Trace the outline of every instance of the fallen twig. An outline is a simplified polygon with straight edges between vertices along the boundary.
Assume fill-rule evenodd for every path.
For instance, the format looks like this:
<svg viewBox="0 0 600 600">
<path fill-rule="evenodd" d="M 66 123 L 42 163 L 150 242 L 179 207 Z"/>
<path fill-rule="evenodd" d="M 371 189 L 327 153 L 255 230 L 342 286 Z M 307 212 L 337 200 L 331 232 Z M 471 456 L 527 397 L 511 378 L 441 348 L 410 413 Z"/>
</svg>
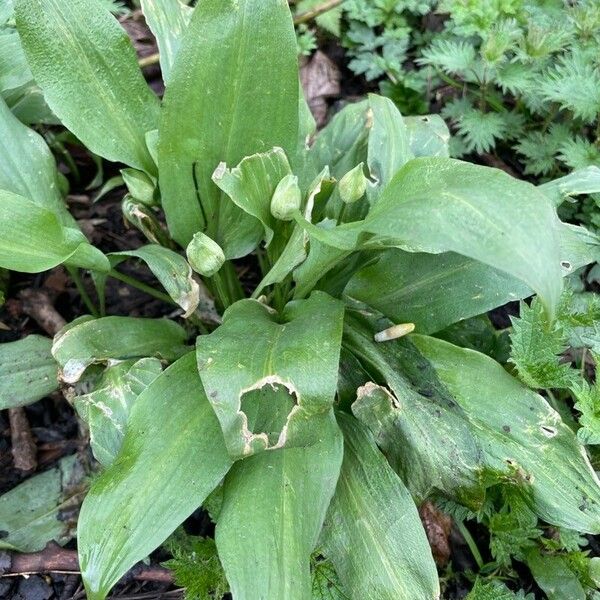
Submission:
<svg viewBox="0 0 600 600">
<path fill-rule="evenodd" d="M 341 4 L 345 0 L 327 0 L 321 4 L 316 6 L 311 9 L 299 14 L 294 17 L 294 24 L 296 25 L 308 22 L 321 15 L 335 8 Z"/>
<path fill-rule="evenodd" d="M 26 472 L 34 471 L 37 467 L 37 449 L 32 434 L 29 422 L 22 406 L 8 409 L 11 435 L 12 454 L 15 469 Z"/>
<path fill-rule="evenodd" d="M 66 325 L 65 319 L 56 310 L 53 305 L 51 295 L 46 291 L 42 289 L 34 289 L 31 288 L 20 291 L 19 295 L 22 305 L 22 311 L 35 320 L 38 324 L 48 335 L 53 336 Z"/>
</svg>

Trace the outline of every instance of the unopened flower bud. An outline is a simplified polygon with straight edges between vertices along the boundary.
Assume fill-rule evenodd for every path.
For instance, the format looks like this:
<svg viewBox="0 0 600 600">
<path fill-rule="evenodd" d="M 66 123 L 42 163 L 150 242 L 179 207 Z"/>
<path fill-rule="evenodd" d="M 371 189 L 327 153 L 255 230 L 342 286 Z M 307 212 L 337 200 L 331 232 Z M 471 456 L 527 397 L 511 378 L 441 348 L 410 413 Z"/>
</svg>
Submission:
<svg viewBox="0 0 600 600">
<path fill-rule="evenodd" d="M 156 204 L 154 196 L 156 185 L 145 173 L 139 170 L 131 168 L 126 168 L 121 170 L 121 174 L 124 182 L 129 192 L 134 199 L 146 205 L 152 205 Z"/>
<path fill-rule="evenodd" d="M 367 184 L 367 179 L 364 174 L 363 169 L 363 164 L 362 162 L 343 176 L 339 182 L 338 186 L 340 196 L 343 202 L 350 204 L 359 200 L 365 195 Z"/>
<path fill-rule="evenodd" d="M 285 221 L 289 221 L 293 219 L 294 213 L 300 209 L 302 196 L 298 183 L 298 177 L 290 173 L 280 181 L 276 188 L 271 201 L 271 214 L 277 219 Z"/>
<path fill-rule="evenodd" d="M 202 232 L 196 233 L 186 249 L 187 260 L 194 271 L 206 277 L 210 277 L 216 274 L 225 262 L 225 257 L 222 248 L 213 240 Z"/>
</svg>

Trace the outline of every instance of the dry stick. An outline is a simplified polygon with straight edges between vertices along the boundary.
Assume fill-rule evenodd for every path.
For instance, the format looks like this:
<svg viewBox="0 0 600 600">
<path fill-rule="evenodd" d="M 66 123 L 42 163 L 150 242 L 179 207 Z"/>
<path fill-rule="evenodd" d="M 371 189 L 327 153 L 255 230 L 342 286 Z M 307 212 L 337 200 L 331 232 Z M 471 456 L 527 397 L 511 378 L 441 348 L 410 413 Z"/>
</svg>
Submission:
<svg viewBox="0 0 600 600">
<path fill-rule="evenodd" d="M 11 437 L 11 442 L 14 468 L 21 471 L 26 472 L 34 471 L 37 467 L 37 449 L 34 441 L 29 423 L 23 407 L 17 407 L 8 409 Z"/>
<path fill-rule="evenodd" d="M 306 23 L 323 14 L 335 8 L 344 2 L 344 0 L 328 0 L 321 4 L 303 13 L 301 13 L 295 16 L 293 21 L 295 25 Z M 143 68 L 157 64 L 160 59 L 159 53 L 153 53 L 138 60 L 138 65 Z"/>
<path fill-rule="evenodd" d="M 31 575 L 42 573 L 58 572 L 68 574 L 76 574 L 80 573 L 77 551 L 65 549 L 55 544 L 50 544 L 43 550 L 38 552 L 25 554 L 9 553 L 10 561 L 10 567 L 1 574 L 5 576 Z M 173 583 L 173 575 L 168 569 L 158 566 L 147 566 L 142 564 L 135 567 L 129 572 L 132 579 L 139 581 L 149 581 L 163 583 Z"/>
</svg>

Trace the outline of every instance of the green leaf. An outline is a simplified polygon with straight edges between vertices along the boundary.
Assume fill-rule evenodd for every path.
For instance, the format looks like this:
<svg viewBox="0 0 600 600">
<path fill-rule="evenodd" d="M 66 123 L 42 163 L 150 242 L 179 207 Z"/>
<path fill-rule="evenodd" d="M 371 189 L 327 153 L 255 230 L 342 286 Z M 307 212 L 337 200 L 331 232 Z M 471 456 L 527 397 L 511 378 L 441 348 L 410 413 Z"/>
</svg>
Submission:
<svg viewBox="0 0 600 600">
<path fill-rule="evenodd" d="M 524 386 L 489 357 L 430 337 L 414 335 L 407 339 L 379 344 L 370 341 L 365 331 L 356 342 L 349 336 L 350 349 L 380 373 L 392 391 L 370 384 L 360 390 L 352 411 L 370 426 L 380 446 L 413 494 L 420 498 L 435 489 L 474 509 L 481 502 L 484 485 L 495 481 L 510 482 L 533 512 L 550 524 L 589 533 L 600 531 L 600 484 L 581 445 L 572 431 L 542 397 Z M 415 394 L 430 410 L 429 418 L 422 416 L 415 410 Z M 502 410 L 498 410 L 498 398 L 502 398 Z"/>
<path fill-rule="evenodd" d="M 199 336 L 197 340 L 197 356 L 200 376 L 207 395 L 221 424 L 230 455 L 237 459 L 266 449 L 309 445 L 317 440 L 320 433 L 310 425 L 312 418 L 319 418 L 331 409 L 336 391 L 343 316 L 343 304 L 323 293 L 315 292 L 308 300 L 290 303 L 280 316 L 268 307 L 254 300 L 243 300 L 230 307 L 224 314 L 222 326 L 208 336 Z M 262 391 L 268 394 L 269 386 L 285 390 L 285 409 L 272 432 L 250 430 L 245 409 L 255 403 L 249 393 Z"/>
<path fill-rule="evenodd" d="M 368 101 L 372 124 L 368 141 L 368 164 L 371 176 L 380 190 L 384 189 L 401 167 L 413 158 L 409 142 L 409 135 L 401 114 L 391 100 L 371 93 Z"/>
<path fill-rule="evenodd" d="M 197 308 L 200 300 L 200 287 L 193 277 L 192 270 L 187 261 L 180 255 L 173 251 L 156 244 L 150 244 L 131 251 L 123 251 L 109 254 L 109 258 L 113 267 L 129 257 L 137 258 L 145 262 L 172 299 L 185 311 L 184 318 L 191 316 Z"/>
<path fill-rule="evenodd" d="M 29 83 L 33 78 L 30 70 L 17 31 L 11 26 L 0 29 L 0 92 L 4 93 L 9 90 L 13 90 Z"/>
<path fill-rule="evenodd" d="M 52 353 L 60 367 L 59 377 L 68 384 L 77 382 L 87 367 L 95 363 L 104 363 L 114 360 L 122 360 L 135 358 L 156 357 L 170 362 L 182 356 L 188 349 L 184 344 L 187 336 L 185 330 L 173 321 L 165 319 L 149 319 L 129 317 L 104 317 L 97 319 L 83 319 L 68 326 L 55 336 L 52 349 Z"/>
<path fill-rule="evenodd" d="M 342 437 L 330 408 L 328 415 L 320 424 L 317 443 L 308 447 L 295 447 L 263 452 L 236 463 L 225 479 L 223 503 L 218 519 L 215 536 L 219 553 L 233 596 L 238 600 L 281 598 L 292 600 L 311 600 L 310 556 L 316 545 L 329 503 L 334 492 L 342 460 L 343 448 Z M 264 407 L 269 411 L 269 403 Z"/>
<path fill-rule="evenodd" d="M 86 474 L 76 455 L 72 455 L 61 459 L 57 466 L 44 472 L 29 478 L 8 492 L 0 496 L 0 549 L 7 549 L 22 552 L 34 552 L 42 550 L 50 540 L 63 544 L 70 540 L 74 533 L 74 523 L 65 519 L 64 515 L 78 506 L 85 489 L 83 481 Z"/>
<path fill-rule="evenodd" d="M 227 169 L 225 163 L 213 175 L 213 181 L 229 198 L 236 205 L 246 213 L 255 218 L 251 221 L 244 219 L 243 224 L 248 223 L 247 231 L 240 231 L 233 220 L 227 227 L 227 242 L 225 248 L 236 248 L 244 237 L 244 248 L 236 249 L 233 253 L 243 255 L 253 251 L 263 238 L 268 246 L 272 240 L 276 226 L 276 220 L 270 210 L 271 200 L 279 182 L 286 176 L 292 173 L 284 151 L 280 148 L 275 148 L 267 152 L 245 157 L 236 168 Z"/>
<path fill-rule="evenodd" d="M 104 600 L 112 586 L 138 561 L 145 557 L 168 537 L 204 500 L 224 476 L 231 466 L 217 419 L 203 391 L 197 373 L 194 354 L 189 353 L 164 372 L 139 396 L 132 409 L 122 448 L 114 464 L 95 480 L 82 506 L 78 527 L 78 545 L 81 570 L 89 600 Z"/>
<path fill-rule="evenodd" d="M 160 57 L 160 62 L 163 81 L 168 85 L 173 65 L 181 43 L 181 39 L 189 23 L 193 9 L 179 0 L 141 0 L 141 5 L 145 20 L 157 41 Z"/>
<path fill-rule="evenodd" d="M 322 536 L 323 549 L 334 565 L 343 587 L 351 592 L 351 597 L 367 600 L 391 600 L 438 599 L 440 593 L 436 567 L 417 509 L 407 489 L 379 451 L 369 431 L 355 419 L 340 413 L 337 419 L 344 435 L 344 458 L 335 494 L 329 509 Z"/>
<path fill-rule="evenodd" d="M 110 466 L 121 448 L 131 408 L 138 397 L 154 380 L 162 371 L 160 360 L 153 358 L 145 358 L 138 361 L 132 360 L 120 362 L 107 368 L 100 381 L 93 391 L 76 397 L 73 404 L 79 416 L 89 427 L 90 444 L 95 458 L 104 467 Z"/>
<path fill-rule="evenodd" d="M 138 66 L 135 52 L 128 36 L 108 10 L 96 0 L 74 0 L 67 3 L 57 0 L 17 0 L 15 4 L 16 21 L 28 62 L 49 106 L 64 124 L 93 152 L 111 161 L 120 162 L 153 173 L 156 169 L 145 144 L 145 132 L 156 128 L 159 106 L 157 99 L 146 83 Z"/>
<path fill-rule="evenodd" d="M 47 270 L 66 262 L 71 265 L 101 271 L 108 271 L 110 267 L 108 260 L 101 251 L 90 245 L 86 238 L 79 230 L 65 227 L 61 224 L 55 211 L 44 208 L 21 196 L 4 190 L 0 190 L 0 267 L 27 273 L 35 273 Z"/>
<path fill-rule="evenodd" d="M 586 382 L 581 383 L 570 386 L 576 401 L 573 407 L 581 413 L 578 420 L 582 427 L 577 432 L 577 436 L 581 443 L 587 445 L 600 444 L 600 384 L 596 381 L 592 386 Z"/>
<path fill-rule="evenodd" d="M 509 274 L 526 283 L 539 294 L 550 314 L 554 314 L 561 290 L 560 262 L 556 229 L 557 217 L 548 200 L 530 184 L 515 179 L 500 171 L 449 159 L 436 158 L 412 160 L 394 177 L 365 221 L 365 230 L 396 240 L 394 244 L 410 250 L 437 253 L 451 251 L 470 257 Z M 497 210 L 500 201 L 503 210 Z"/>
<path fill-rule="evenodd" d="M 51 353 L 52 340 L 36 335 L 30 335 L 23 339 L 15 342 L 0 344 L 0 409 L 22 406 L 38 401 L 54 391 L 58 388 L 58 367 Z"/>
<path fill-rule="evenodd" d="M 162 200 L 170 232 L 175 240 L 185 247 L 197 231 L 203 230 L 223 248 L 229 225 L 237 220 L 254 220 L 229 201 L 224 201 L 212 180 L 213 172 L 221 162 L 236 164 L 247 156 L 281 146 L 290 158 L 296 150 L 298 135 L 298 72 L 293 25 L 287 5 L 277 0 L 204 0 L 194 11 L 190 24 L 183 38 L 165 95 L 163 115 L 160 127 L 159 160 Z M 259 94 L 256 88 L 256 81 L 262 82 Z"/>
<path fill-rule="evenodd" d="M 59 189 L 56 164 L 50 150 L 41 136 L 21 123 L 12 113 L 4 101 L 0 97 L 0 189 L 25 197 L 39 206 L 55 213 L 60 222 L 66 226 L 75 227 L 73 218 L 68 213 Z"/>
<path fill-rule="evenodd" d="M 321 553 L 318 547 L 312 558 L 312 600 L 348 600 L 348 596 L 344 593 L 332 563 L 320 555 Z"/>
<path fill-rule="evenodd" d="M 463 75 L 469 70 L 474 68 L 475 64 L 475 47 L 467 41 L 459 40 L 437 39 L 427 48 L 422 51 L 422 57 L 416 61 L 421 65 L 431 65 L 437 67 L 446 73 Z"/>
<path fill-rule="evenodd" d="M 595 166 L 591 166 L 575 171 L 566 176 L 553 180 L 538 187 L 541 191 L 553 200 L 554 205 L 558 207 L 566 200 L 570 200 L 573 196 L 600 193 L 600 168 Z"/>
<path fill-rule="evenodd" d="M 444 120 L 436 114 L 414 117 L 404 117 L 404 121 L 409 138 L 410 149 L 415 157 L 429 156 L 430 157 L 449 157 L 449 149 L 450 133 Z"/>
<path fill-rule="evenodd" d="M 575 573 L 570 569 L 566 560 L 561 556 L 544 555 L 539 550 L 535 549 L 526 555 L 526 562 L 536 582 L 546 595 L 548 600 L 586 600 L 586 594 Z"/>
</svg>

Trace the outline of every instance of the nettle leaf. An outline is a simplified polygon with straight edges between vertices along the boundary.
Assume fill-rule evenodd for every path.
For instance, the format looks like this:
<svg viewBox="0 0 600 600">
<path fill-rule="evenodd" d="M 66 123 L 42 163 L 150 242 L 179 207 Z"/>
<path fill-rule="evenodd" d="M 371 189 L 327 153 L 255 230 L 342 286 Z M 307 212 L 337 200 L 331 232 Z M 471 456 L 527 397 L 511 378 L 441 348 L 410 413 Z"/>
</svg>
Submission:
<svg viewBox="0 0 600 600">
<path fill-rule="evenodd" d="M 530 570 L 536 582 L 544 592 L 549 600 L 563 600 L 567 598 L 570 600 L 585 600 L 587 596 L 575 572 L 569 568 L 568 560 L 562 556 L 544 555 L 539 550 L 535 549 L 527 553 L 526 558 L 526 563 Z"/>
<path fill-rule="evenodd" d="M 357 420 L 345 414 L 338 414 L 338 422 L 344 435 L 344 457 L 336 492 L 329 508 L 322 535 L 323 550 L 333 563 L 344 589 L 351 591 L 351 597 L 369 600 L 389 600 L 438 599 L 440 593 L 436 567 L 415 504 L 402 481 L 391 468 L 377 447 L 369 431 Z"/>
<path fill-rule="evenodd" d="M 586 382 L 582 382 L 572 385 L 571 388 L 576 400 L 574 407 L 580 414 L 578 419 L 581 427 L 577 432 L 577 436 L 582 444 L 590 445 L 600 444 L 600 383 L 597 381 L 591 385 Z"/>
<path fill-rule="evenodd" d="M 52 340 L 36 335 L 30 335 L 23 339 L 15 342 L 0 344 L 0 409 L 22 406 L 38 401 L 54 391 L 58 388 L 58 367 L 51 353 Z"/>
<path fill-rule="evenodd" d="M 75 0 L 65 3 L 60 0 L 16 0 L 15 5 L 16 22 L 28 62 L 49 106 L 61 121 L 93 152 L 109 160 L 127 164 L 154 174 L 156 168 L 145 144 L 145 132 L 156 128 L 159 110 L 158 100 L 146 83 L 138 66 L 135 52 L 128 36 L 108 10 L 96 0 Z"/>
<path fill-rule="evenodd" d="M 165 319 L 150 319 L 112 316 L 97 319 L 83 318 L 69 325 L 55 336 L 52 349 L 52 353 L 60 367 L 59 377 L 66 383 L 76 383 L 87 367 L 96 363 L 110 363 L 111 361 L 135 358 L 155 357 L 167 361 L 176 360 L 190 349 L 184 345 L 187 335 L 184 329 L 173 321 Z"/>
<path fill-rule="evenodd" d="M 55 211 L 44 208 L 22 196 L 0 189 L 0 267 L 27 273 L 36 273 L 50 269 L 62 263 L 105 272 L 110 270 L 110 264 L 102 252 L 91 245 L 79 230 L 62 225 Z"/>
<path fill-rule="evenodd" d="M 60 544 L 68 542 L 73 536 L 75 524 L 64 517 L 69 511 L 77 508 L 85 491 L 84 480 L 87 474 L 76 454 L 61 459 L 56 467 L 29 478 L 8 492 L 0 496 L 0 530 L 3 534 L 0 540 L 0 548 L 21 552 L 34 552 L 42 550 L 48 542 L 55 541 Z"/>
<path fill-rule="evenodd" d="M 108 254 L 112 267 L 116 266 L 129 257 L 137 258 L 145 262 L 172 299 L 185 311 L 184 318 L 191 316 L 198 307 L 200 300 L 200 286 L 193 276 L 192 269 L 186 260 L 180 255 L 173 251 L 156 244 L 150 244 L 134 250 Z"/>
<path fill-rule="evenodd" d="M 55 213 L 60 222 L 66 226 L 75 227 L 75 222 L 68 212 L 59 189 L 56 164 L 50 150 L 40 135 L 24 125 L 15 117 L 2 98 L 0 96 L 0 189 L 25 197 L 39 206 Z"/>
<path fill-rule="evenodd" d="M 186 246 L 197 231 L 203 230 L 222 247 L 231 259 L 252 251 L 252 242 L 230 232 L 231 223 L 236 223 L 242 231 L 247 228 L 254 232 L 254 219 L 229 201 L 223 201 L 222 194 L 212 180 L 213 172 L 220 163 L 236 164 L 247 156 L 281 146 L 290 158 L 296 150 L 298 139 L 298 71 L 294 31 L 289 8 L 277 0 L 205 0 L 197 6 L 182 41 L 164 98 L 164 109 L 160 127 L 159 160 L 162 200 L 170 232 L 178 243 Z M 256 94 L 256 81 L 261 81 L 262 94 Z"/>
<path fill-rule="evenodd" d="M 473 109 L 464 113 L 457 122 L 457 130 L 464 140 L 466 152 L 475 152 L 479 154 L 487 152 L 495 147 L 497 140 L 505 138 L 509 130 L 506 122 L 502 115 L 494 112 L 485 113 L 478 110 Z"/>
<path fill-rule="evenodd" d="M 414 117 L 404 117 L 404 121 L 409 138 L 410 149 L 415 157 L 427 156 L 430 157 L 449 157 L 449 149 L 450 133 L 444 120 L 436 114 Z"/>
<path fill-rule="evenodd" d="M 360 341 L 373 367 L 381 373 L 393 393 L 371 383 L 359 391 L 358 400 L 353 406 L 354 413 L 369 425 L 381 447 L 404 478 L 411 492 L 438 489 L 442 494 L 452 496 L 468 506 L 473 506 L 481 497 L 483 483 L 494 479 L 513 484 L 534 513 L 551 524 L 588 533 L 600 531 L 600 483 L 574 433 L 541 396 L 530 390 L 506 372 L 503 367 L 485 355 L 431 337 L 414 335 L 407 339 L 382 344 L 378 349 L 363 333 Z M 409 426 L 417 417 L 411 401 L 415 391 L 431 405 L 431 414 L 427 420 L 420 418 L 421 438 L 413 436 Z M 415 473 L 415 464 L 427 463 L 427 470 Z M 472 492 L 467 492 L 464 482 L 470 480 L 476 485 Z M 437 435 L 441 437 L 436 448 L 427 443 Z M 456 421 L 450 429 L 448 418 L 450 409 Z M 417 476 L 425 480 L 413 490 Z M 410 383 L 402 384 L 400 371 Z M 350 350 L 358 353 L 356 342 Z M 503 408 L 498 412 L 499 401 Z"/>
<path fill-rule="evenodd" d="M 291 174 L 291 169 L 284 151 L 280 148 L 275 148 L 267 152 L 245 157 L 236 168 L 228 169 L 224 163 L 215 171 L 212 178 L 215 184 L 242 210 L 257 220 L 251 225 L 254 233 L 250 235 L 252 250 L 263 238 L 268 246 L 273 238 L 276 227 L 276 220 L 270 211 L 271 199 L 279 182 L 286 176 Z M 233 222 L 228 226 L 228 230 L 233 230 L 235 226 Z"/>
<path fill-rule="evenodd" d="M 476 53 L 475 48 L 471 43 L 461 40 L 457 40 L 437 39 L 427 48 L 422 51 L 422 57 L 416 61 L 422 65 L 429 65 L 434 66 L 450 74 L 458 74 L 463 75 L 468 71 L 474 68 L 476 59 Z"/>
<path fill-rule="evenodd" d="M 218 518 L 215 536 L 218 550 L 233 596 L 240 600 L 249 600 L 257 598 L 284 598 L 292 600 L 311 600 L 312 583 L 310 569 L 310 557 L 317 543 L 329 503 L 334 493 L 342 461 L 344 442 L 331 409 L 320 422 L 317 442 L 306 447 L 288 447 L 255 455 L 235 463 L 225 480 L 223 492 L 223 504 Z M 270 403 L 267 399 L 263 418 L 269 419 Z"/>
<path fill-rule="evenodd" d="M 204 500 L 229 470 L 231 463 L 226 450 L 219 424 L 204 393 L 198 376 L 194 354 L 189 353 L 156 378 L 133 405 L 121 451 L 111 466 L 95 480 L 82 506 L 78 526 L 78 549 L 82 575 L 90 600 L 104 600 L 112 587 L 135 563 L 145 557 L 165 540 Z"/>
<path fill-rule="evenodd" d="M 280 316 L 270 308 L 254 300 L 243 300 L 233 305 L 225 312 L 222 325 L 210 335 L 197 337 L 198 367 L 203 386 L 221 424 L 230 455 L 237 460 L 263 450 L 315 444 L 320 434 L 314 424 L 315 420 L 320 423 L 331 411 L 336 390 L 344 308 L 342 302 L 316 291 L 308 300 L 290 303 Z M 279 410 L 274 423 L 256 423 L 257 430 L 251 430 L 248 411 L 254 411 L 271 395 Z"/>
<path fill-rule="evenodd" d="M 120 450 L 126 429 L 130 411 L 138 397 L 154 380 L 162 371 L 162 366 L 159 360 L 154 358 L 145 358 L 138 361 L 134 360 L 124 361 L 108 367 L 93 391 L 74 398 L 73 404 L 79 415 L 89 428 L 90 444 L 95 458 L 104 467 L 110 466 Z"/>
<path fill-rule="evenodd" d="M 147 24 L 156 38 L 160 54 L 160 63 L 163 81 L 168 84 L 173 64 L 181 43 L 181 39 L 189 23 L 193 9 L 179 0 L 141 0 L 141 7 Z"/>
</svg>

